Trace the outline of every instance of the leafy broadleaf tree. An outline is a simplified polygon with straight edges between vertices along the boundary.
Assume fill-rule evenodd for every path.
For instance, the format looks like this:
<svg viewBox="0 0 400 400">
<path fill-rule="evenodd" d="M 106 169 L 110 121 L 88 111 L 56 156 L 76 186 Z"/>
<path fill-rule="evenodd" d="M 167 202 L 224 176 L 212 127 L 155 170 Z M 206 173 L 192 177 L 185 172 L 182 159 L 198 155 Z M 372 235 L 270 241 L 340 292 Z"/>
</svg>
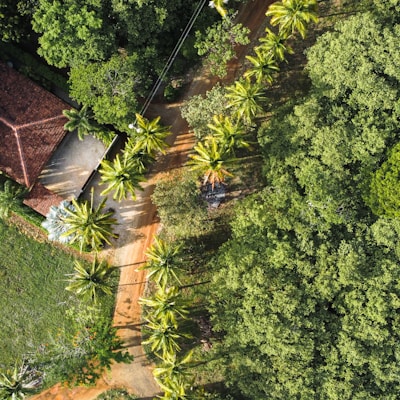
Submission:
<svg viewBox="0 0 400 400">
<path fill-rule="evenodd" d="M 115 269 L 107 264 L 104 260 L 100 261 L 95 258 L 91 264 L 84 264 L 76 260 L 74 264 L 74 273 L 70 275 L 69 284 L 65 289 L 74 293 L 85 301 L 94 303 L 94 304 L 98 303 L 100 297 L 103 295 L 111 296 L 113 293 L 113 287 L 110 279 Z"/>
<path fill-rule="evenodd" d="M 276 60 L 272 54 L 264 53 L 260 48 L 256 48 L 255 51 L 256 55 L 254 56 L 247 55 L 246 57 L 252 65 L 245 71 L 244 76 L 245 78 L 249 77 L 250 78 L 254 77 L 257 84 L 264 82 L 272 83 L 275 74 L 279 71 L 279 67 Z"/>
<path fill-rule="evenodd" d="M 233 21 L 233 17 L 227 17 L 208 28 L 205 35 L 198 31 L 196 33 L 196 41 L 195 46 L 200 56 L 204 56 L 204 65 L 210 69 L 211 74 L 215 75 L 222 78 L 227 75 L 227 62 L 236 56 L 234 46 L 239 45 L 245 45 L 249 43 L 248 35 L 249 33 L 249 29 L 241 24 L 235 24 Z"/>
<path fill-rule="evenodd" d="M 106 205 L 107 198 L 104 198 L 96 208 L 93 202 L 93 191 L 92 193 L 91 200 L 79 202 L 72 198 L 72 204 L 74 209 L 65 208 L 67 216 L 62 218 L 68 226 L 68 230 L 61 235 L 65 237 L 72 236 L 70 243 L 78 242 L 80 246 L 81 251 L 86 248 L 97 251 L 106 243 L 111 244 L 110 239 L 118 236 L 113 232 L 112 227 L 116 222 L 116 219 L 112 217 L 115 211 L 103 211 Z"/>
<path fill-rule="evenodd" d="M 27 364 L 23 363 L 22 364 L 16 363 L 14 367 L 10 370 L 0 371 L 0 399 L 5 400 L 22 400 L 31 395 L 37 392 L 42 383 L 43 377 L 41 373 Z"/>
<path fill-rule="evenodd" d="M 105 195 L 113 191 L 114 191 L 113 199 L 120 201 L 127 198 L 128 194 L 131 194 L 132 198 L 136 199 L 135 191 L 138 189 L 143 190 L 139 183 L 145 181 L 145 179 L 137 165 L 132 158 L 128 158 L 125 153 L 121 158 L 119 154 L 117 154 L 113 161 L 103 160 L 99 171 L 101 178 L 100 185 L 105 184 L 109 186 L 101 192 L 101 195 Z"/>
<path fill-rule="evenodd" d="M 181 250 L 181 246 L 172 244 L 165 241 L 156 236 L 154 238 L 154 242 L 147 250 L 145 254 L 147 258 L 146 264 L 139 269 L 149 270 L 148 279 L 154 280 L 156 284 L 164 288 L 169 284 L 172 277 L 177 283 L 181 284 L 177 274 L 181 269 L 178 258 L 179 254 Z"/>
<path fill-rule="evenodd" d="M 276 2 L 270 5 L 266 13 L 267 16 L 271 16 L 271 25 L 279 25 L 279 32 L 287 36 L 292 35 L 296 32 L 300 34 L 302 38 L 305 38 L 308 26 L 312 22 L 318 22 L 318 16 L 317 14 L 318 6 L 317 0 L 281 0 L 283 1 Z"/>
<path fill-rule="evenodd" d="M 263 87 L 261 84 L 251 82 L 250 78 L 236 80 L 233 85 L 227 87 L 226 97 L 228 100 L 228 108 L 233 109 L 233 116 L 249 125 L 258 115 L 262 115 L 263 111 L 263 104 L 266 100 Z"/>
<path fill-rule="evenodd" d="M 99 61 L 108 58 L 116 49 L 116 41 L 112 26 L 105 23 L 102 2 L 97 0 L 86 1 L 82 0 L 69 0 L 65 1 L 55 0 L 40 0 L 33 16 L 33 29 L 40 34 L 39 41 L 40 46 L 38 53 L 44 57 L 49 64 L 60 68 L 71 66 L 84 65 L 91 61 Z"/>
</svg>

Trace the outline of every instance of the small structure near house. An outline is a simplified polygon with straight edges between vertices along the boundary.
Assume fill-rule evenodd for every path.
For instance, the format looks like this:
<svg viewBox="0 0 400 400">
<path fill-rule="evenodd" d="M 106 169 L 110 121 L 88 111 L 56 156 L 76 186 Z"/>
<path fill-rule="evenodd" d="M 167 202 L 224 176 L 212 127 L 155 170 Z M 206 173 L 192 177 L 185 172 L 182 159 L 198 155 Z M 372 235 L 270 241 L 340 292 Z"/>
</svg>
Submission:
<svg viewBox="0 0 400 400">
<path fill-rule="evenodd" d="M 215 182 L 214 187 L 209 183 L 207 183 L 202 189 L 202 195 L 205 200 L 208 204 L 208 207 L 213 209 L 218 208 L 222 201 L 225 199 L 226 189 L 224 184 L 220 184 L 216 183 Z"/>
<path fill-rule="evenodd" d="M 64 125 L 68 120 L 61 111 L 72 108 L 71 106 L 22 75 L 7 64 L 0 63 L 0 170 L 13 180 L 28 188 L 30 194 L 25 198 L 24 203 L 42 215 L 46 215 L 52 205 L 57 205 L 64 199 L 78 196 L 82 187 L 98 163 L 104 151 L 104 145 L 90 136 L 91 148 L 87 147 L 87 157 L 80 155 L 72 160 L 70 154 L 58 154 L 55 163 L 54 158 L 59 148 L 66 148 L 65 143 L 70 142 L 77 136 L 75 132 L 70 133 L 64 130 Z M 67 183 L 62 177 L 67 175 L 75 185 L 82 186 L 67 190 Z M 73 169 L 66 166 L 67 161 L 74 164 Z M 83 152 L 86 143 L 81 143 L 80 147 Z M 51 170 L 52 178 L 48 177 Z M 63 163 L 58 161 L 62 159 Z"/>
</svg>

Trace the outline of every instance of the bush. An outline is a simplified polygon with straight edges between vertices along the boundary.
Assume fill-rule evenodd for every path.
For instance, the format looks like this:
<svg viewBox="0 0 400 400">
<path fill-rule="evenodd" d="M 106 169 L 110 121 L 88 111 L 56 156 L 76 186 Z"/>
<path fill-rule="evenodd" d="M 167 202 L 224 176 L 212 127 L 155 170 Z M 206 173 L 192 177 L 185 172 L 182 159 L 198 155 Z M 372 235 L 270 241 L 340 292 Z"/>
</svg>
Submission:
<svg viewBox="0 0 400 400">
<path fill-rule="evenodd" d="M 122 389 L 113 389 L 105 392 L 99 395 L 96 399 L 97 400 L 134 400 L 138 399 L 136 396 L 129 394 L 126 390 Z"/>
</svg>

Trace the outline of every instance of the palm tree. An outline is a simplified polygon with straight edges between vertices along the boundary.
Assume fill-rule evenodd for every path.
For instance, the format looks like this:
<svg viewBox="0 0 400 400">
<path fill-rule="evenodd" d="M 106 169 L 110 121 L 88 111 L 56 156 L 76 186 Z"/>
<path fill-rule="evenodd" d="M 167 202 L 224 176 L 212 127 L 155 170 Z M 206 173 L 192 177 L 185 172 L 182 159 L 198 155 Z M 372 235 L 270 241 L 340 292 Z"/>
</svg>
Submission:
<svg viewBox="0 0 400 400">
<path fill-rule="evenodd" d="M 186 302 L 182 298 L 177 287 L 173 286 L 174 287 L 164 288 L 160 287 L 150 298 L 140 298 L 139 303 L 150 308 L 149 315 L 152 320 L 160 321 L 168 325 L 173 325 L 176 329 L 178 325 L 177 321 L 179 317 L 186 318 L 188 311 Z"/>
<path fill-rule="evenodd" d="M 215 138 L 209 138 L 205 143 L 199 142 L 194 148 L 195 154 L 191 154 L 188 156 L 192 159 L 187 163 L 191 166 L 191 170 L 199 171 L 204 177 L 203 185 L 210 183 L 214 189 L 215 184 L 220 184 L 224 182 L 226 176 L 234 176 L 226 169 L 226 165 L 233 164 L 234 159 L 230 158 L 230 155 L 226 148 L 220 144 Z"/>
<path fill-rule="evenodd" d="M 266 28 L 267 35 L 258 40 L 263 44 L 259 47 L 262 53 L 269 54 L 278 61 L 285 61 L 285 53 L 291 54 L 295 53 L 292 48 L 286 44 L 287 40 L 287 34 L 280 32 L 276 34 L 268 28 Z"/>
<path fill-rule="evenodd" d="M 213 124 L 206 125 L 213 131 L 211 136 L 221 143 L 221 145 L 225 147 L 227 152 L 233 152 L 235 148 L 250 148 L 250 144 L 245 140 L 246 133 L 246 129 L 242 122 L 239 120 L 235 123 L 232 122 L 231 118 L 226 116 L 220 115 L 215 115 L 213 118 Z"/>
<path fill-rule="evenodd" d="M 83 140 L 84 136 L 93 132 L 97 131 L 99 128 L 97 124 L 93 119 L 93 115 L 92 114 L 86 105 L 79 110 L 74 109 L 68 110 L 63 110 L 63 114 L 70 120 L 64 125 L 64 129 L 70 132 L 77 130 L 79 140 Z"/>
<path fill-rule="evenodd" d="M 125 157 L 135 165 L 139 173 L 144 173 L 147 169 L 150 164 L 154 161 L 154 155 L 146 152 L 142 149 L 140 143 L 135 142 L 134 138 L 129 137 L 125 145 L 123 153 Z"/>
<path fill-rule="evenodd" d="M 171 134 L 169 127 L 164 127 L 159 124 L 160 116 L 150 121 L 145 118 L 139 114 L 136 113 L 136 127 L 132 128 L 137 132 L 133 136 L 135 144 L 138 151 L 139 149 L 149 154 L 154 154 L 158 152 L 165 153 L 165 148 L 169 146 L 167 144 L 164 139 Z"/>
<path fill-rule="evenodd" d="M 0 373 L 0 399 L 14 400 L 25 399 L 25 396 L 35 393 L 42 383 L 42 375 L 36 370 L 23 363 L 20 367 L 17 363 L 12 370 L 8 370 Z"/>
<path fill-rule="evenodd" d="M 41 225 L 48 231 L 48 239 L 51 241 L 57 241 L 61 243 L 66 244 L 70 243 L 73 238 L 73 235 L 63 235 L 70 229 L 69 225 L 65 223 L 64 218 L 68 217 L 68 213 L 64 210 L 67 208 L 72 211 L 76 209 L 72 205 L 68 200 L 62 200 L 58 207 L 54 206 L 51 206 L 45 221 L 43 221 Z"/>
<path fill-rule="evenodd" d="M 118 236 L 112 232 L 112 225 L 116 223 L 116 219 L 112 218 L 114 211 L 107 211 L 103 212 L 107 198 L 104 198 L 97 208 L 94 207 L 93 198 L 93 189 L 90 201 L 77 202 L 79 201 L 72 199 L 73 210 L 66 208 L 67 216 L 63 218 L 64 222 L 69 225 L 69 229 L 61 236 L 72 236 L 70 243 L 79 242 L 81 251 L 86 247 L 88 247 L 92 250 L 98 250 L 102 247 L 104 243 L 111 244 L 110 239 Z"/>
<path fill-rule="evenodd" d="M 184 334 L 179 332 L 176 327 L 163 321 L 154 321 L 150 319 L 146 325 L 146 327 L 150 330 L 148 339 L 147 339 L 141 343 L 151 345 L 151 350 L 160 358 L 164 360 L 170 359 L 176 352 L 180 351 L 181 348 L 178 342 L 179 339 L 186 337 L 190 337 L 190 335 Z"/>
<path fill-rule="evenodd" d="M 245 72 L 244 75 L 246 77 L 254 77 L 257 83 L 259 84 L 265 81 L 272 83 L 273 79 L 273 74 L 280 70 L 275 59 L 271 54 L 266 54 L 258 48 L 255 49 L 256 56 L 246 56 L 247 59 L 252 63 L 252 67 Z"/>
<path fill-rule="evenodd" d="M 228 13 L 224 5 L 228 3 L 228 0 L 212 0 L 208 3 L 211 8 L 215 8 L 222 17 L 225 18 L 227 17 L 227 13 Z"/>
<path fill-rule="evenodd" d="M 9 218 L 11 211 L 20 205 L 25 194 L 26 190 L 21 187 L 10 180 L 6 180 L 2 185 L 2 187 L 0 190 L 0 218 Z"/>
<path fill-rule="evenodd" d="M 264 90 L 261 84 L 251 82 L 250 78 L 236 80 L 233 86 L 227 86 L 227 92 L 226 97 L 228 100 L 228 108 L 234 108 L 234 115 L 238 119 L 242 119 L 246 124 L 250 124 L 255 117 L 263 112 L 263 107 L 260 105 L 267 99 L 264 95 Z"/>
<path fill-rule="evenodd" d="M 101 163 L 100 173 L 101 177 L 100 185 L 108 184 L 107 188 L 101 192 L 101 195 L 105 195 L 112 191 L 114 191 L 113 199 L 120 201 L 126 198 L 129 192 L 134 200 L 136 198 L 135 191 L 137 189 L 143 190 L 139 183 L 146 180 L 139 170 L 133 159 L 126 157 L 124 152 L 122 159 L 118 153 L 113 161 L 103 160 Z"/>
<path fill-rule="evenodd" d="M 145 265 L 139 268 L 149 270 L 148 278 L 154 280 L 160 287 L 165 287 L 171 278 L 175 279 L 180 285 L 181 283 L 177 275 L 177 272 L 182 269 L 177 264 L 176 259 L 182 246 L 175 246 L 162 240 L 158 237 L 154 237 L 154 242 L 145 254 L 148 260 Z"/>
<path fill-rule="evenodd" d="M 68 275 L 72 277 L 68 280 L 70 284 L 66 288 L 66 290 L 73 292 L 79 297 L 88 302 L 97 303 L 99 295 L 112 295 L 113 293 L 112 287 L 110 281 L 111 274 L 115 271 L 115 267 L 111 267 L 104 261 L 98 261 L 96 257 L 90 265 L 82 265 L 77 259 L 74 264 L 74 273 Z"/>
<path fill-rule="evenodd" d="M 191 386 L 193 379 L 190 369 L 191 365 L 192 351 L 190 351 L 184 358 L 180 359 L 177 358 L 176 354 L 168 360 L 164 360 L 164 363 L 159 367 L 154 369 L 153 372 L 155 379 L 160 386 L 166 393 L 166 395 L 173 396 L 169 398 L 175 398 L 179 399 L 185 397 L 187 391 Z"/>
<path fill-rule="evenodd" d="M 317 11 L 318 7 L 317 0 L 283 0 L 279 2 L 276 2 L 269 6 L 266 16 L 272 16 L 270 23 L 273 25 L 279 25 L 279 32 L 288 36 L 294 34 L 297 30 L 303 39 L 305 38 L 308 26 L 308 24 L 312 21 L 316 23 L 318 20 Z"/>
</svg>

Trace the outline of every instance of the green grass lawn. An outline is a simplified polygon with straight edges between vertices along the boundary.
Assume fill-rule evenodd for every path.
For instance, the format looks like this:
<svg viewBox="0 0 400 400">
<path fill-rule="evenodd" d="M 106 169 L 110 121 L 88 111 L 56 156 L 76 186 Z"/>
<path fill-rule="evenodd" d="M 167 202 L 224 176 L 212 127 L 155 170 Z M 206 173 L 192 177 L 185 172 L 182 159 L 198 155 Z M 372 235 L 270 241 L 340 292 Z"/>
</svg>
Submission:
<svg viewBox="0 0 400 400">
<path fill-rule="evenodd" d="M 59 249 L 53 247 L 46 243 L 39 243 L 21 234 L 13 227 L 7 226 L 0 220 L 0 291 L 1 307 L 0 322 L 1 330 L 0 353 L 0 366 L 12 364 L 16 360 L 38 351 L 49 342 L 50 337 L 55 337 L 60 328 L 65 326 L 65 314 L 71 294 L 65 290 L 65 274 L 73 272 L 73 256 L 67 254 Z"/>
</svg>

